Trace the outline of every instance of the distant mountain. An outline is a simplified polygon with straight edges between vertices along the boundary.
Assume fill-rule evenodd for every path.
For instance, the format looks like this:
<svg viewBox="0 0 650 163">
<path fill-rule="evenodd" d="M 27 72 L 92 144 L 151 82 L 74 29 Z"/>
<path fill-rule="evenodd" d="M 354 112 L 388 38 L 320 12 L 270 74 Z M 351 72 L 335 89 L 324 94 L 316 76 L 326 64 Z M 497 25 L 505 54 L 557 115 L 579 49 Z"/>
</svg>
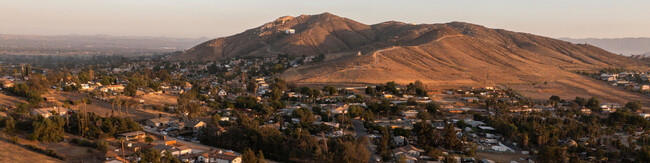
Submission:
<svg viewBox="0 0 650 163">
<path fill-rule="evenodd" d="M 177 38 L 155 37 L 110 36 L 104 35 L 55 35 L 51 36 L 33 35 L 12 35 L 0 34 L 0 54 L 128 54 L 143 54 L 164 53 L 176 51 L 182 51 L 208 39 L 204 38 Z"/>
<path fill-rule="evenodd" d="M 604 49 L 616 54 L 621 54 L 629 56 L 632 55 L 641 55 L 645 54 L 650 56 L 650 38 L 640 37 L 642 38 L 605 38 L 601 39 L 597 38 L 575 39 L 569 38 L 561 38 L 559 39 L 575 43 L 587 43 Z"/>
</svg>

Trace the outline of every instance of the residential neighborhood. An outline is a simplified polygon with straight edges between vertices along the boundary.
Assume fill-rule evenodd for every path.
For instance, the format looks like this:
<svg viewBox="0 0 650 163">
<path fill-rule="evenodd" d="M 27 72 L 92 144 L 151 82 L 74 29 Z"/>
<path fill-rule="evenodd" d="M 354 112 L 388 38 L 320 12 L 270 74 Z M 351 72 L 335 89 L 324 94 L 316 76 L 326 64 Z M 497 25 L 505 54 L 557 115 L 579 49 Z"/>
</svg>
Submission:
<svg viewBox="0 0 650 163">
<path fill-rule="evenodd" d="M 650 162 L 650 29 L 650 1 L 538 1 L 168 1 L 63 1 L 4 1 L 0 7 L 0 129 L 0 163 L 285 163 L 569 163 Z"/>
</svg>

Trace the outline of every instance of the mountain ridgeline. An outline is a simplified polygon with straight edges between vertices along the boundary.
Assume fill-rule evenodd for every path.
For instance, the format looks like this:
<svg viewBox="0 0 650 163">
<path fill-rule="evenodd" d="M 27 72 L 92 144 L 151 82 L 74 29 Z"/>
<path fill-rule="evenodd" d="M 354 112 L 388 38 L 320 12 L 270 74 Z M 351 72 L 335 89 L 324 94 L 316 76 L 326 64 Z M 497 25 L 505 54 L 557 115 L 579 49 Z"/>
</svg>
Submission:
<svg viewBox="0 0 650 163">
<path fill-rule="evenodd" d="M 231 36 L 210 40 L 187 50 L 182 54 L 169 58 L 173 60 L 187 60 L 202 61 L 217 60 L 222 58 L 248 56 L 275 56 L 272 54 L 286 54 L 298 56 L 309 56 L 323 54 L 327 57 L 323 62 L 307 64 L 287 70 L 280 76 L 292 82 L 303 83 L 324 83 L 357 84 L 382 83 L 389 81 L 404 83 L 420 80 L 430 85 L 490 85 L 506 83 L 521 83 L 568 80 L 582 77 L 571 72 L 575 70 L 590 70 L 607 67 L 647 68 L 648 62 L 614 54 L 597 47 L 586 44 L 576 44 L 551 38 L 499 29 L 491 29 L 478 25 L 460 22 L 454 22 L 442 24 L 413 24 L 391 21 L 372 25 L 368 25 L 328 13 L 315 15 L 302 15 L 297 17 L 285 16 L 256 28 Z M 288 29 L 294 29 L 295 33 L 289 34 Z"/>
</svg>

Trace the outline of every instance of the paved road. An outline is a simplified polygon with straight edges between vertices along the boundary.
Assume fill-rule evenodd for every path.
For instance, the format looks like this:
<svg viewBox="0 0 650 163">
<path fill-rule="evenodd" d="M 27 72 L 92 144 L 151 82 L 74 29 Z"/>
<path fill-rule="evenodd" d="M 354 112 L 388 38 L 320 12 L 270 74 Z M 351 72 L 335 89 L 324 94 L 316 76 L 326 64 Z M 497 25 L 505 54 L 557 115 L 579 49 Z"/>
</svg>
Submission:
<svg viewBox="0 0 650 163">
<path fill-rule="evenodd" d="M 362 121 L 358 119 L 354 119 L 352 120 L 356 137 L 366 137 L 367 135 L 367 129 L 365 129 L 365 128 Z M 368 137 L 368 145 L 367 147 L 371 155 L 368 161 L 368 163 L 376 163 L 375 159 L 380 157 L 374 153 L 377 151 L 375 151 L 376 147 L 370 140 Z"/>
<path fill-rule="evenodd" d="M 362 137 L 367 135 L 366 131 L 367 131 L 364 126 L 362 121 L 358 119 L 353 119 L 352 122 L 353 122 L 354 130 L 356 134 L 356 137 Z"/>
</svg>

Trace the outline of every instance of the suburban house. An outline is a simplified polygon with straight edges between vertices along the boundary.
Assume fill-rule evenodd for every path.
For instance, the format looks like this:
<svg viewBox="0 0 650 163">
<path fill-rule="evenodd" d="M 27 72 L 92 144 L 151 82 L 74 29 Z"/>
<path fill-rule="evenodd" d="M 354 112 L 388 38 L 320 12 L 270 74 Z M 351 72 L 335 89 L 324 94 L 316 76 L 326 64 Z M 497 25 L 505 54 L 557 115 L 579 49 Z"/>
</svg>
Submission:
<svg viewBox="0 0 650 163">
<path fill-rule="evenodd" d="M 165 151 L 169 151 L 173 150 L 174 146 L 172 145 L 163 144 L 159 144 L 157 145 L 152 147 L 151 149 L 155 149 L 155 150 L 160 152 L 160 154 L 163 154 L 167 152 Z"/>
<path fill-rule="evenodd" d="M 172 155 L 176 156 L 190 154 L 192 153 L 192 149 L 190 147 L 183 145 L 181 146 L 175 146 L 170 149 L 170 150 L 172 154 Z"/>
<path fill-rule="evenodd" d="M 12 81 L 8 80 L 4 80 L 2 83 L 2 88 L 8 88 L 13 87 L 14 83 Z"/>
<path fill-rule="evenodd" d="M 327 126 L 332 129 L 335 129 L 340 127 L 340 124 L 339 123 L 325 122 L 314 122 L 311 124 L 316 125 L 323 125 Z"/>
<path fill-rule="evenodd" d="M 110 151 L 106 151 L 105 158 L 106 159 L 104 163 L 118 163 L 129 162 L 118 155 L 116 152 L 112 151 L 108 150 Z"/>
<path fill-rule="evenodd" d="M 183 89 L 189 90 L 190 89 L 194 86 L 188 82 L 185 82 L 185 86 L 184 84 Z"/>
<path fill-rule="evenodd" d="M 285 29 L 284 32 L 286 34 L 294 34 L 295 33 L 295 29 Z"/>
<path fill-rule="evenodd" d="M 170 123 L 172 123 L 176 121 L 177 120 L 174 120 L 170 117 L 161 117 L 157 118 L 149 119 L 144 123 L 148 126 L 153 127 L 162 127 Z"/>
<path fill-rule="evenodd" d="M 343 114 L 347 113 L 349 106 L 349 104 L 321 104 L 321 107 L 325 109 L 330 110 L 332 114 Z"/>
<path fill-rule="evenodd" d="M 56 115 L 63 116 L 67 114 L 67 110 L 66 108 L 56 107 L 51 107 L 49 108 L 45 108 L 35 109 L 31 111 L 31 115 L 35 116 L 39 115 L 45 118 L 47 118 L 54 115 L 53 112 L 57 113 L 56 114 Z"/>
<path fill-rule="evenodd" d="M 81 84 L 81 88 L 79 89 L 84 90 L 89 90 L 90 89 L 90 85 L 88 84 Z"/>
<path fill-rule="evenodd" d="M 416 163 L 421 153 L 426 152 L 422 149 L 420 149 L 412 145 L 408 145 L 406 146 L 397 148 L 392 150 L 395 158 L 397 159 L 395 160 L 399 160 L 400 156 L 404 156 L 406 159 L 407 163 Z"/>
<path fill-rule="evenodd" d="M 396 136 L 394 137 L 393 138 L 393 142 L 394 142 L 396 146 L 403 146 L 407 144 L 407 140 L 406 142 L 407 139 L 403 136 Z"/>
<path fill-rule="evenodd" d="M 182 89 L 173 89 L 165 91 L 172 94 L 174 94 L 179 95 L 184 93 L 185 91 Z"/>
<path fill-rule="evenodd" d="M 418 111 L 416 110 L 406 110 L 408 111 L 403 111 L 402 114 L 405 118 L 409 119 L 413 119 L 416 118 L 416 117 L 418 113 Z"/>
<path fill-rule="evenodd" d="M 388 99 L 393 98 L 396 96 L 389 94 L 384 94 L 383 93 L 382 98 Z"/>
<path fill-rule="evenodd" d="M 222 150 L 218 150 L 216 151 L 210 151 L 198 156 L 197 162 L 208 163 L 241 163 L 242 161 L 242 157 L 232 152 L 223 152 Z"/>
<path fill-rule="evenodd" d="M 600 79 L 604 81 L 615 81 L 616 79 L 617 76 L 618 78 L 618 74 L 603 74 L 605 73 L 601 74 Z"/>
<path fill-rule="evenodd" d="M 217 94 L 219 96 L 226 96 L 227 94 L 228 93 L 224 90 L 222 89 L 218 91 Z"/>
<path fill-rule="evenodd" d="M 207 124 L 204 122 L 200 120 L 194 119 L 195 120 L 190 120 L 185 122 L 184 125 L 184 130 L 198 131 L 200 129 L 206 126 Z"/>
<path fill-rule="evenodd" d="M 125 87 L 121 85 L 108 85 L 106 86 L 105 86 L 101 88 L 100 87 L 100 91 L 104 92 L 115 91 L 120 91 L 125 89 Z"/>
<path fill-rule="evenodd" d="M 632 89 L 639 91 L 643 91 L 650 90 L 650 85 L 637 85 Z"/>
<path fill-rule="evenodd" d="M 52 103 L 52 102 L 56 102 L 56 98 L 54 97 L 44 97 L 44 99 L 43 97 L 44 101 Z"/>
<path fill-rule="evenodd" d="M 646 119 L 649 119 L 650 117 L 650 113 L 639 113 L 640 116 Z"/>
<path fill-rule="evenodd" d="M 476 97 L 463 97 L 462 100 L 466 102 L 479 102 L 479 99 Z"/>
<path fill-rule="evenodd" d="M 146 133 L 142 131 L 133 131 L 135 132 L 130 132 L 119 134 L 118 133 L 118 137 L 123 138 L 127 141 L 139 139 L 142 139 L 146 137 Z"/>
</svg>

